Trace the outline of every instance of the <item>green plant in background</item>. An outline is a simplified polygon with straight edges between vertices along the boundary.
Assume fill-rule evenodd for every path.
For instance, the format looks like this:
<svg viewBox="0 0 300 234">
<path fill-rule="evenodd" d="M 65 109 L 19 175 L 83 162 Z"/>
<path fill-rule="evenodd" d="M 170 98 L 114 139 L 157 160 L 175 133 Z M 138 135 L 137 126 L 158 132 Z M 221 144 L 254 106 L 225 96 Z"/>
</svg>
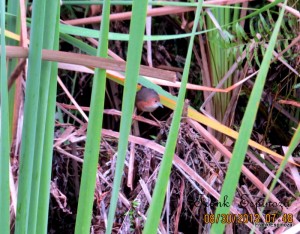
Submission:
<svg viewBox="0 0 300 234">
<path fill-rule="evenodd" d="M 21 149 L 20 164 L 20 171 L 18 187 L 18 199 L 15 230 L 16 233 L 37 233 L 35 232 L 45 233 L 47 229 L 50 185 L 51 165 L 52 164 L 54 117 L 56 94 L 56 86 L 57 66 L 55 63 L 45 62 L 42 63 L 41 56 L 42 47 L 50 49 L 58 48 L 58 34 L 59 30 L 58 25 L 60 13 L 59 1 L 34 1 L 31 26 L 31 45 L 29 50 L 28 67 L 28 75 L 25 96 L 24 118 Z M 51 37 L 44 37 L 44 34 L 49 35 L 54 35 Z M 46 82 L 41 82 L 41 78 L 46 79 Z M 47 16 L 50 20 L 44 21 Z"/>
<path fill-rule="evenodd" d="M 126 68 L 125 75 L 128 78 L 125 80 L 122 107 L 122 114 L 120 128 L 120 137 L 121 141 L 119 141 L 116 168 L 113 187 L 112 194 L 109 211 L 108 222 L 106 234 L 110 234 L 112 230 L 114 219 L 119 193 L 122 176 L 123 172 L 124 164 L 128 146 L 128 139 L 130 131 L 132 121 L 132 117 L 134 106 L 135 94 L 132 90 L 133 87 L 136 87 L 139 73 L 141 56 L 142 54 L 143 39 L 146 19 L 147 1 L 134 1 L 132 8 L 132 16 L 130 24 L 130 31 L 128 49 Z"/>
<path fill-rule="evenodd" d="M 232 155 L 232 159 L 229 164 L 227 172 L 221 192 L 220 197 L 221 201 L 226 195 L 228 204 L 232 204 L 234 196 L 238 182 L 248 146 L 248 144 L 254 123 L 262 93 L 271 61 L 273 49 L 275 48 L 276 42 L 277 37 L 279 32 L 285 9 L 286 0 L 283 7 L 280 11 L 279 17 L 276 23 L 271 37 L 269 46 L 263 59 L 261 68 L 257 76 L 242 122 L 239 136 L 235 144 Z M 212 227 L 212 233 L 223 233 L 225 228 L 225 224 L 220 223 L 214 223 Z M 216 217 L 221 214 L 227 214 L 230 210 L 230 206 L 223 206 L 225 207 L 218 206 L 215 215 Z"/>
<path fill-rule="evenodd" d="M 32 5 L 31 36 L 28 70 L 28 77 L 26 84 L 24 119 L 20 165 L 19 188 L 15 233 L 47 233 L 50 181 L 52 163 L 54 118 L 56 94 L 57 63 L 41 61 L 41 49 L 58 50 L 59 39 L 65 40 L 88 54 L 107 57 L 107 44 L 109 39 L 130 41 L 125 75 L 131 79 L 126 79 L 122 110 L 122 118 L 116 170 L 108 220 L 107 233 L 111 233 L 113 225 L 128 144 L 128 139 L 132 118 L 135 92 L 132 92 L 132 87 L 136 87 L 137 82 L 158 89 L 158 87 L 138 75 L 143 44 L 144 40 L 163 40 L 190 37 L 190 43 L 186 58 L 183 77 L 178 99 L 163 91 L 172 100 L 178 100 L 164 155 L 145 226 L 144 233 L 156 233 L 164 202 L 166 187 L 168 182 L 180 124 L 183 104 L 195 35 L 203 34 L 207 31 L 196 32 L 202 6 L 202 2 L 194 3 L 197 9 L 192 33 L 177 35 L 161 35 L 144 37 L 144 23 L 147 5 L 147 1 L 113 1 L 113 4 L 133 4 L 133 11 L 129 35 L 108 32 L 110 1 L 104 1 L 103 15 L 99 37 L 99 31 L 59 24 L 60 14 L 59 1 L 34 0 Z M 274 12 L 269 9 L 281 1 L 277 0 L 247 16 L 249 23 L 249 35 L 241 26 L 239 17 L 241 10 L 218 7 L 211 7 L 211 14 L 206 12 L 206 25 L 209 31 L 207 35 L 211 80 L 213 86 L 217 85 L 241 52 L 247 51 L 246 59 L 249 65 L 260 67 L 260 72 L 257 77 L 243 121 L 239 137 L 233 153 L 234 158 L 230 164 L 222 190 L 221 196 L 228 195 L 233 198 L 250 135 L 257 108 L 274 48 L 279 52 L 286 48 L 288 40 L 295 38 L 295 20 L 291 18 L 284 18 L 282 9 L 275 24 Z M 85 150 L 83 170 L 76 223 L 76 233 L 88 233 L 90 229 L 94 198 L 95 179 L 98 162 L 102 121 L 106 76 L 105 69 L 97 69 L 94 77 L 90 116 Z M 9 206 L 8 173 L 12 111 L 14 100 L 14 89 L 11 89 L 8 101 L 7 86 L 7 78 L 16 64 L 16 60 L 10 62 L 6 73 L 4 30 L 5 20 L 5 1 L 1 0 L 1 137 L 0 146 L 1 150 L 0 165 L 0 211 L 0 221 L 3 233 L 9 233 Z M 215 117 L 221 122 L 231 97 L 230 94 L 216 94 L 213 101 Z M 18 5 L 19 1 L 8 1 L 7 10 L 15 16 L 7 16 L 8 29 L 15 32 L 19 25 L 18 11 L 12 11 L 14 4 Z M 96 49 L 74 37 L 70 34 L 98 38 L 101 45 Z M 299 128 L 298 126 L 286 155 L 286 159 L 296 147 L 299 140 Z M 137 216 L 136 209 L 139 204 L 134 200 L 128 213 L 132 225 Z M 192 3 L 174 2 L 149 2 L 155 4 L 184 6 Z M 222 233 L 224 226 L 214 225 L 211 232 Z M 296 90 L 299 85 L 295 82 L 290 86 L 295 89 L 289 94 L 296 98 Z M 295 58 L 291 50 L 287 50 L 284 59 Z M 229 213 L 228 209 L 217 209 L 216 213 Z M 254 40 L 256 47 L 250 53 L 250 45 Z M 226 81 L 225 86 L 231 86 L 232 77 Z M 79 4 L 93 4 L 95 1 L 83 1 Z M 221 26 L 221 30 L 216 30 L 216 22 Z M 269 48 L 263 47 L 264 43 L 269 43 Z M 299 111 L 295 110 L 295 117 L 299 116 Z M 73 17 L 77 16 L 70 7 Z M 261 39 L 257 38 L 257 33 L 261 34 Z M 10 45 L 17 44 L 7 40 Z M 11 111 L 7 110 L 9 102 Z M 279 171 L 283 170 L 284 162 Z"/>
<path fill-rule="evenodd" d="M 7 17 L 7 30 L 8 30 L 17 34 L 19 34 L 20 30 L 20 22 L 19 5 L 19 1 L 17 0 L 11 0 L 7 2 L 7 13 L 11 14 L 11 15 Z M 9 106 L 10 120 L 13 120 L 14 110 L 14 105 L 15 85 L 13 85 L 11 89 L 9 91 Z M 16 59 L 11 59 L 8 65 L 8 70 L 7 74 L 10 75 L 17 64 L 18 60 Z M 14 46 L 19 45 L 17 41 L 11 39 L 7 39 L 7 45 L 11 45 Z M 13 121 L 10 121 L 10 131 L 13 131 L 12 130 Z M 12 139 L 14 137 L 12 133 L 10 135 Z"/>
<path fill-rule="evenodd" d="M 92 214 L 92 209 L 94 198 L 94 194 L 99 154 L 102 125 L 106 83 L 106 70 L 96 68 L 93 83 L 91 99 L 89 121 L 87 132 L 87 136 L 84 155 L 84 161 L 81 182 L 78 206 L 78 211 L 75 229 L 75 233 L 89 233 Z M 103 18 L 100 29 L 99 38 L 99 45 L 97 51 L 97 56 L 106 58 L 108 51 L 108 38 L 109 26 L 110 4 L 110 0 L 105 0 L 103 7 Z"/>
<path fill-rule="evenodd" d="M 204 79 L 211 79 L 205 83 L 210 83 L 212 87 L 216 87 L 221 81 L 235 61 L 239 54 L 238 51 L 232 50 L 232 36 L 227 29 L 229 27 L 221 27 L 224 25 L 229 25 L 233 22 L 238 20 L 240 12 L 240 9 L 217 8 L 213 9 L 208 9 L 205 14 L 206 28 L 209 30 L 214 29 L 217 27 L 221 28 L 218 30 L 209 31 L 206 35 L 207 35 L 207 45 L 209 73 L 209 77 L 204 77 Z M 230 101 L 231 95 L 230 93 L 218 93 L 214 95 L 210 108 L 211 112 L 209 114 L 219 121 L 222 122 Z M 227 87 L 231 86 L 234 82 L 233 80 L 234 74 L 232 74 L 224 83 L 223 87 Z M 230 117 L 224 124 L 229 125 L 230 121 Z M 231 115 L 235 112 L 233 110 Z"/>
<path fill-rule="evenodd" d="M 275 26 L 274 16 L 276 13 L 270 11 L 275 3 L 271 3 L 256 10 L 252 13 L 243 18 L 240 18 L 241 10 L 238 8 L 234 9 L 220 8 L 212 8 L 206 11 L 205 17 L 206 21 L 206 27 L 209 31 L 207 34 L 207 49 L 209 57 L 210 81 L 205 83 L 211 83 L 213 87 L 221 83 L 223 78 L 237 59 L 245 50 L 246 54 L 246 60 L 249 67 L 261 66 L 261 61 L 266 51 L 272 33 Z M 279 53 L 285 49 L 292 39 L 296 37 L 297 33 L 295 29 L 295 24 L 296 18 L 292 16 L 288 16 L 282 21 L 275 49 Z M 211 114 L 216 119 L 225 124 L 230 124 L 230 118 L 227 117 L 224 123 L 224 116 L 228 107 L 231 97 L 231 93 L 216 93 L 212 99 Z M 292 49 L 288 49 L 284 54 L 283 58 L 292 62 L 298 56 L 297 53 L 293 53 Z M 222 87 L 228 87 L 237 81 L 234 77 L 237 73 L 234 73 L 227 78 Z M 246 33 L 240 22 L 247 19 L 249 23 L 249 34 Z M 210 30 L 219 26 L 219 30 Z M 231 117 L 235 110 L 231 109 Z M 240 67 L 243 60 L 241 60 L 238 65 Z M 244 78 L 239 74 L 240 79 Z M 207 77 L 202 78 L 207 80 Z M 281 1 L 277 0 L 276 3 Z M 236 6 L 240 6 L 238 3 Z"/>
<path fill-rule="evenodd" d="M 135 219 L 137 218 L 141 219 L 138 214 L 136 210 L 140 204 L 141 203 L 137 200 L 135 200 L 131 202 L 131 208 L 124 214 L 125 216 L 128 215 L 130 220 L 130 230 L 134 232 L 135 231 L 134 227 Z"/>
<path fill-rule="evenodd" d="M 195 35 L 199 21 L 202 8 L 203 1 L 198 1 L 197 7 L 196 14 L 192 31 L 192 35 L 190 39 L 187 54 L 180 88 L 173 117 L 169 133 L 166 144 L 165 151 L 163 157 L 156 184 L 154 190 L 153 194 L 152 201 L 149 208 L 148 214 L 143 233 L 148 234 L 155 233 L 157 229 L 161 215 L 162 209 L 166 194 L 167 186 L 169 179 L 171 171 L 172 163 L 176 148 L 179 129 L 183 110 L 185 94 L 186 94 L 186 88 L 188 80 L 188 76 L 191 62 L 192 55 L 192 51 Z"/>
</svg>

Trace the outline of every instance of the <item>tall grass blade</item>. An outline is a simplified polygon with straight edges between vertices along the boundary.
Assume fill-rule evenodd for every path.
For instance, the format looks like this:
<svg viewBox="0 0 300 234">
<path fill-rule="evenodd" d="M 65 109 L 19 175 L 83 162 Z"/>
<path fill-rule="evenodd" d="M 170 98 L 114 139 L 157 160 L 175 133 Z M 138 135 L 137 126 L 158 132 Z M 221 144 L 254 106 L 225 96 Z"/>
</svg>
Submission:
<svg viewBox="0 0 300 234">
<path fill-rule="evenodd" d="M 10 31 L 15 33 L 19 33 L 20 29 L 20 19 L 19 8 L 20 10 L 19 4 L 20 0 L 9 0 L 11 1 L 7 1 L 7 13 L 17 16 L 18 17 L 8 17 L 7 21 L 7 25 L 6 29 Z M 15 92 L 15 86 L 13 85 L 11 89 L 9 91 L 9 99 L 10 127 L 10 132 L 12 132 L 13 118 L 12 120 L 14 110 L 14 106 L 15 102 L 14 98 Z M 11 59 L 8 66 L 8 70 L 7 72 L 8 76 L 12 73 L 14 69 L 17 64 L 17 59 Z M 8 38 L 6 42 L 7 45 L 17 46 L 19 42 L 9 38 Z M 12 133 L 10 133 L 10 137 L 13 138 Z"/>
<path fill-rule="evenodd" d="M 43 61 L 42 64 L 41 77 L 43 77 L 43 82 L 40 83 L 39 92 L 38 118 L 36 132 L 36 136 L 34 156 L 34 164 L 32 173 L 31 198 L 29 213 L 29 220 L 28 233 L 35 233 L 40 224 L 37 220 L 38 218 L 38 210 L 41 204 L 48 205 L 50 201 L 46 200 L 39 200 L 40 187 L 41 183 L 41 174 L 47 171 L 41 169 L 42 163 L 46 156 L 43 153 L 45 144 L 49 141 L 53 144 L 53 137 L 47 137 L 46 128 L 47 108 L 48 110 L 49 94 L 50 79 L 52 68 L 52 62 L 47 61 Z M 58 33 L 55 33 L 56 23 L 59 19 L 57 19 L 57 13 L 59 2 L 58 0 L 51 1 L 46 1 L 46 11 L 45 18 L 48 19 L 45 23 L 44 32 L 43 49 L 53 49 L 54 45 L 55 37 L 50 35 L 54 35 L 58 36 Z M 56 98 L 55 93 L 50 97 L 55 100 Z M 48 167 L 52 168 L 51 162 Z M 50 183 L 50 180 L 44 183 Z M 52 126 L 55 124 L 52 122 Z M 54 112 L 51 114 L 54 115 Z"/>
<path fill-rule="evenodd" d="M 260 100 L 272 57 L 272 53 L 276 44 L 276 40 L 280 29 L 281 23 L 283 18 L 286 0 L 281 10 L 273 32 L 270 41 L 268 48 L 262 62 L 262 65 L 258 74 L 243 118 L 239 136 L 234 147 L 233 152 L 232 158 L 229 165 L 221 193 L 220 198 L 222 201 L 226 199 L 228 206 L 218 206 L 215 213 L 215 217 L 219 217 L 223 214 L 229 213 L 236 189 L 240 175 L 242 166 L 244 161 L 246 152 L 248 147 L 248 143 L 254 123 Z M 212 233 L 223 233 L 225 225 L 220 222 L 213 224 L 212 229 Z"/>
<path fill-rule="evenodd" d="M 94 194 L 96 178 L 96 174 L 98 162 L 101 133 L 105 95 L 106 79 L 106 70 L 97 68 L 94 75 L 91 101 L 86 143 L 84 155 L 84 161 L 81 182 L 79 198 L 78 211 L 75 228 L 75 233 L 81 233 L 85 234 L 90 232 L 90 228 L 92 212 L 92 208 L 94 199 Z M 106 0 L 103 6 L 102 21 L 100 29 L 99 40 L 100 44 L 97 51 L 97 56 L 108 58 L 108 38 L 109 26 L 110 4 L 110 0 Z"/>
<path fill-rule="evenodd" d="M 32 22 L 30 41 L 28 64 L 28 73 L 25 94 L 24 117 L 20 162 L 20 170 L 18 188 L 18 196 L 17 211 L 15 233 L 28 233 L 29 208 L 31 200 L 31 195 L 32 173 L 34 161 L 34 157 L 36 133 L 38 106 L 39 88 L 41 80 L 41 53 L 43 41 L 43 34 L 45 14 L 45 6 L 46 0 L 42 0 L 38 1 L 33 1 Z"/>
<path fill-rule="evenodd" d="M 113 221 L 117 204 L 120 185 L 123 172 L 124 164 L 128 146 L 128 138 L 130 131 L 132 121 L 132 117 L 136 92 L 135 88 L 137 83 L 141 58 L 142 49 L 145 26 L 146 19 L 147 1 L 134 0 L 132 8 L 132 16 L 130 26 L 130 30 L 128 52 L 126 68 L 126 78 L 124 87 L 124 91 L 122 103 L 122 113 L 120 129 L 120 139 L 123 139 L 119 142 L 118 149 L 116 168 L 113 186 L 112 195 L 110 204 L 106 234 L 112 233 Z"/>
<path fill-rule="evenodd" d="M 37 226 L 36 233 L 47 233 L 48 214 L 49 208 L 50 186 L 51 175 L 52 163 L 53 147 L 53 143 L 54 133 L 53 135 L 55 112 L 56 102 L 57 80 L 57 75 L 58 71 L 57 67 L 57 63 L 51 63 L 51 71 L 49 89 L 46 119 L 45 132 L 45 138 L 43 150 L 42 171 L 40 182 L 40 191 L 38 199 L 39 206 L 37 220 Z M 57 7 L 56 20 L 56 26 L 54 34 L 55 41 L 53 46 L 54 50 L 59 50 L 59 29 L 60 9 L 60 5 L 58 0 L 56 7 Z"/>
<path fill-rule="evenodd" d="M 177 142 L 177 138 L 180 125 L 181 117 L 183 109 L 184 100 L 186 92 L 186 87 L 188 79 L 189 72 L 192 55 L 192 51 L 194 42 L 195 33 L 198 26 L 200 17 L 200 13 L 202 9 L 202 5 L 203 1 L 199 1 L 197 7 L 192 33 L 190 40 L 183 73 L 181 85 L 172 122 L 166 145 L 165 152 L 162 161 L 158 176 L 157 182 L 153 193 L 153 197 L 149 209 L 148 214 L 143 233 L 146 234 L 156 233 L 160 218 L 161 213 L 163 206 L 167 186 L 169 179 L 174 154 Z"/>
</svg>

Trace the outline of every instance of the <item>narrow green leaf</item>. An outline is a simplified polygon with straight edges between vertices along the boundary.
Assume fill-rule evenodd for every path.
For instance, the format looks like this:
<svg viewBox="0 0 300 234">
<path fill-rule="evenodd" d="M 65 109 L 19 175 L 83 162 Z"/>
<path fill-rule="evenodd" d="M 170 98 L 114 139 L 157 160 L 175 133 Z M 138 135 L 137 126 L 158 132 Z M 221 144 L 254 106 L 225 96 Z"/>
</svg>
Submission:
<svg viewBox="0 0 300 234">
<path fill-rule="evenodd" d="M 37 226 L 36 233 L 47 233 L 48 216 L 49 208 L 50 189 L 51 175 L 52 167 L 53 145 L 53 140 L 54 136 L 53 131 L 54 131 L 56 99 L 57 83 L 57 76 L 58 72 L 57 63 L 52 63 L 49 88 L 49 95 L 47 107 L 46 121 L 45 132 L 45 138 L 43 150 L 42 171 L 40 183 L 39 203 Z M 54 36 L 55 40 L 54 45 L 54 50 L 59 50 L 59 29 L 60 9 L 60 5 L 58 4 L 57 14 L 56 18 L 57 20 L 56 24 L 56 28 Z"/>
<path fill-rule="evenodd" d="M 20 30 L 20 18 L 19 9 L 20 9 L 19 5 L 20 1 L 18 0 L 9 0 L 11 1 L 7 1 L 7 15 L 14 15 L 11 17 L 7 17 L 7 27 L 6 29 L 17 34 L 19 34 Z M 14 84 L 9 91 L 9 111 L 10 115 L 9 119 L 11 120 L 10 123 L 10 135 L 11 139 L 13 137 L 11 132 L 12 130 L 12 126 L 13 122 L 12 120 L 14 109 L 15 88 Z M 11 73 L 12 73 L 18 62 L 18 60 L 16 59 L 11 59 L 8 65 L 8 69 L 7 73 L 9 78 Z M 18 45 L 18 41 L 8 38 L 7 39 L 7 45 L 17 46 Z"/>
<path fill-rule="evenodd" d="M 274 48 L 276 44 L 276 39 L 278 35 L 283 17 L 286 4 L 286 0 L 281 10 L 273 32 L 270 41 L 269 45 L 263 60 L 262 65 L 257 76 L 245 113 L 242 123 L 239 136 L 235 144 L 233 151 L 232 159 L 230 161 L 225 179 L 220 196 L 220 200 L 224 200 L 226 198 L 228 206 L 218 206 L 214 216 L 217 217 L 223 214 L 228 214 L 233 200 L 243 164 L 248 146 L 248 143 L 254 123 L 260 100 L 272 57 L 272 53 Z M 223 233 L 225 226 L 226 225 L 219 222 L 212 225 L 211 233 Z"/>
<path fill-rule="evenodd" d="M 46 0 L 33 1 L 32 18 L 31 39 L 29 48 L 28 69 L 25 94 L 24 115 L 24 119 L 22 137 L 20 163 L 20 172 L 18 184 L 18 200 L 15 233 L 27 233 L 28 231 L 29 210 L 31 193 L 32 176 L 32 172 L 34 161 L 34 155 L 36 134 L 36 130 L 38 106 L 39 87 L 41 80 L 41 55 L 43 39 L 43 33 L 45 14 L 45 6 Z"/>
<path fill-rule="evenodd" d="M 251 37 L 252 36 L 257 43 L 258 41 L 256 34 L 256 31 L 254 25 L 255 18 L 251 18 L 250 21 L 249 25 Z"/>
<path fill-rule="evenodd" d="M 111 200 L 110 204 L 106 234 L 111 234 L 115 212 L 117 204 L 118 197 L 124 165 L 124 163 L 128 145 L 128 137 L 130 132 L 132 120 L 132 116 L 134 107 L 135 96 L 136 94 L 135 90 L 139 73 L 142 49 L 146 18 L 147 0 L 143 1 L 138 0 L 134 0 L 132 8 L 132 16 L 130 26 L 130 33 L 129 40 L 127 61 L 126 66 L 126 75 L 127 79 L 125 81 L 123 98 L 122 103 L 122 112 L 120 128 L 120 139 L 123 140 L 119 142 L 116 166 Z"/>
<path fill-rule="evenodd" d="M 270 187 L 269 192 L 270 192 L 266 198 L 264 202 L 264 206 L 265 205 L 269 198 L 270 193 L 273 191 L 274 188 L 287 163 L 289 158 L 292 154 L 298 145 L 299 147 L 300 137 L 300 124 L 298 124 L 298 126 L 294 134 L 290 143 L 287 151 L 285 154 L 284 160 L 282 161 L 278 170 L 277 170 L 275 178 L 274 178 Z"/>
<path fill-rule="evenodd" d="M 249 38 L 244 30 L 240 25 L 239 23 L 236 23 L 236 25 L 235 29 L 237 33 L 237 38 L 241 41 L 245 40 L 246 41 L 250 40 L 249 39 Z"/>
<path fill-rule="evenodd" d="M 42 224 L 37 222 L 38 218 L 38 210 L 42 204 L 47 205 L 49 204 L 49 200 L 45 200 L 43 201 L 39 199 L 40 188 L 41 182 L 41 174 L 46 172 L 48 170 L 42 170 L 42 162 L 45 158 L 44 153 L 43 155 L 44 147 L 49 140 L 53 144 L 53 137 L 47 138 L 46 128 L 47 108 L 48 110 L 49 94 L 50 79 L 52 68 L 52 62 L 47 61 L 43 61 L 41 69 L 41 77 L 43 77 L 43 82 L 40 83 L 38 101 L 39 99 L 38 112 L 38 117 L 36 131 L 36 137 L 34 155 L 34 162 L 32 173 L 31 195 L 31 199 L 29 211 L 29 220 L 28 233 L 36 233 L 37 228 Z M 43 48 L 54 50 L 54 42 L 57 39 L 53 36 L 49 37 L 48 35 L 58 35 L 55 32 L 57 17 L 57 13 L 59 2 L 59 0 L 46 1 L 46 9 L 47 9 L 45 17 L 46 19 L 44 27 L 44 32 Z M 56 99 L 56 95 L 52 95 L 52 99 Z M 51 164 L 46 165 L 51 168 Z M 51 181 L 47 181 L 48 185 Z M 54 122 L 52 122 L 53 127 Z"/>
<path fill-rule="evenodd" d="M 106 69 L 95 69 L 92 91 L 90 108 L 89 119 L 84 157 L 84 161 L 81 181 L 79 198 L 77 219 L 76 217 L 75 233 L 80 234 L 90 233 L 90 228 L 94 198 L 96 175 L 99 155 L 102 124 L 105 95 L 106 79 Z M 107 58 L 108 56 L 108 38 L 109 26 L 110 4 L 110 0 L 104 2 L 102 15 L 103 19 L 100 27 L 99 40 L 100 43 L 97 52 L 97 56 Z"/>
<path fill-rule="evenodd" d="M 272 28 L 270 24 L 268 24 L 262 14 L 259 14 L 260 19 L 263 27 L 265 31 L 267 34 L 271 34 L 271 32 L 270 28 Z"/>
<path fill-rule="evenodd" d="M 148 212 L 148 214 L 143 233 L 148 234 L 156 233 L 159 222 L 164 201 L 165 197 L 166 190 L 169 179 L 170 174 L 174 155 L 177 142 L 178 133 L 180 125 L 183 108 L 184 100 L 186 92 L 186 87 L 188 79 L 189 72 L 192 55 L 192 50 L 194 42 L 195 33 L 199 23 L 200 15 L 202 9 L 202 5 L 203 1 L 199 1 L 197 7 L 192 34 L 190 40 L 183 74 L 177 102 L 171 126 L 166 145 L 165 152 L 162 158 L 162 161 L 157 180 L 153 194 L 152 200 Z"/>
<path fill-rule="evenodd" d="M 259 43 L 256 47 L 255 45 L 253 52 L 254 58 L 256 62 L 256 63 L 260 68 L 261 66 L 261 64 L 259 59 L 258 50 L 260 46 Z"/>
<path fill-rule="evenodd" d="M 61 33 L 63 33 L 77 36 L 88 37 L 96 38 L 98 37 L 97 32 L 97 30 L 90 29 L 62 24 L 60 26 Z M 157 41 L 168 40 L 179 39 L 189 37 L 192 35 L 189 33 L 184 33 L 186 34 L 166 35 L 152 35 L 150 36 L 144 35 L 143 38 L 144 41 Z M 128 41 L 129 41 L 129 34 L 117 33 L 110 32 L 109 35 L 109 40 Z M 206 32 L 207 31 L 202 31 L 197 34 L 202 34 Z"/>
</svg>

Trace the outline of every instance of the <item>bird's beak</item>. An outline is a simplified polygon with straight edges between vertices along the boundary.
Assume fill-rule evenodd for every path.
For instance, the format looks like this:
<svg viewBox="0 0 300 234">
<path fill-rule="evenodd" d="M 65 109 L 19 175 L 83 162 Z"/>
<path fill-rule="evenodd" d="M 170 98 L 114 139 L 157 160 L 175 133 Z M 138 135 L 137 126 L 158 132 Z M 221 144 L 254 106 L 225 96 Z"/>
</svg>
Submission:
<svg viewBox="0 0 300 234">
<path fill-rule="evenodd" d="M 162 108 L 164 108 L 164 106 L 159 102 L 158 106 Z"/>
</svg>

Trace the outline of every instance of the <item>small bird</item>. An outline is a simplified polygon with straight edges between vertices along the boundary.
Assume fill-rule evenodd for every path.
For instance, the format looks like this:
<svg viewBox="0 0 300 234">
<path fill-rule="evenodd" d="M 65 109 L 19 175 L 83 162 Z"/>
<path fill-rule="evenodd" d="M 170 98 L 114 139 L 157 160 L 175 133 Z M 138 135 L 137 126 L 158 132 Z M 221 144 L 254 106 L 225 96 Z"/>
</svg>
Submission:
<svg viewBox="0 0 300 234">
<path fill-rule="evenodd" d="M 160 102 L 160 98 L 158 94 L 155 90 L 149 88 L 143 87 L 138 91 L 136 95 L 136 99 L 135 104 L 138 110 L 142 111 L 143 112 L 152 112 L 158 108 L 158 107 L 162 107 L 163 109 L 163 105 Z"/>
</svg>

